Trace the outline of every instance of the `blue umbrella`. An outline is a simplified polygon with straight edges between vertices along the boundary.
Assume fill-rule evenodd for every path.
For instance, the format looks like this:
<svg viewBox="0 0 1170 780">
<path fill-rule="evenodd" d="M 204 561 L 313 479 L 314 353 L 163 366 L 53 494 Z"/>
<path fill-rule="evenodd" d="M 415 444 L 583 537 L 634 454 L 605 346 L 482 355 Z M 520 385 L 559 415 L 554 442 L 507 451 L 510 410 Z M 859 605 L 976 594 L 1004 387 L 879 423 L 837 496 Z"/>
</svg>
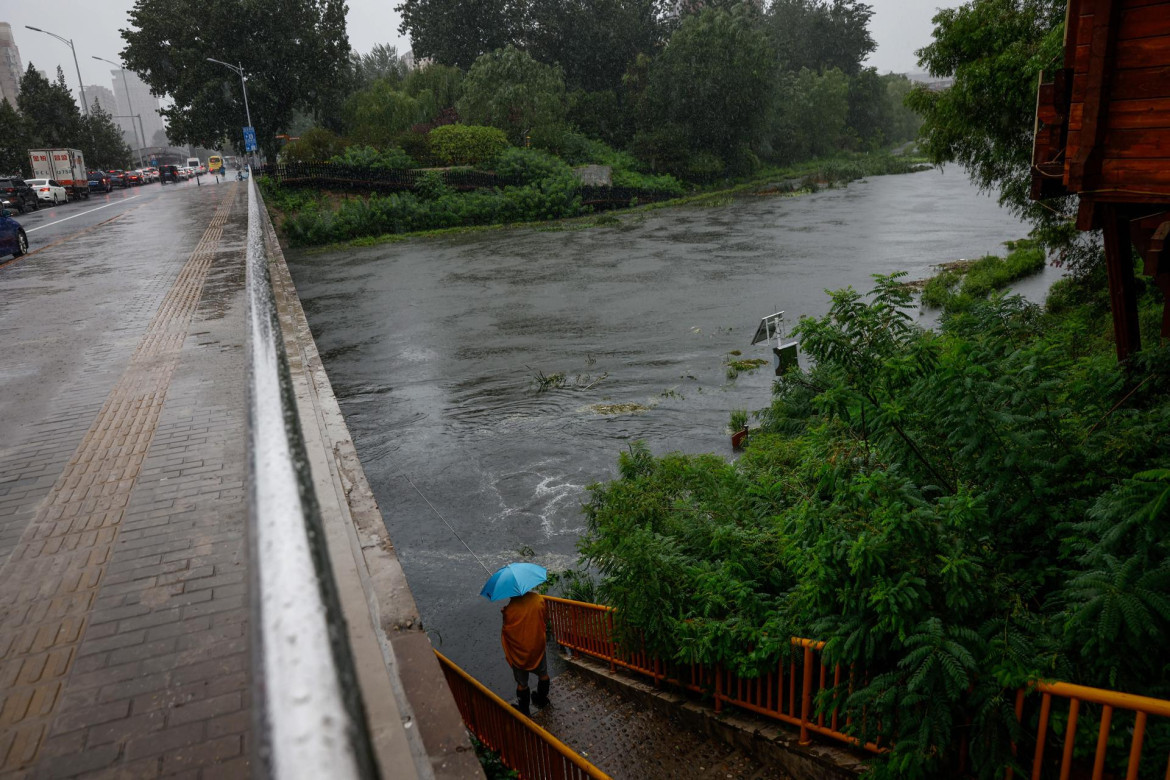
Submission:
<svg viewBox="0 0 1170 780">
<path fill-rule="evenodd" d="M 530 563 L 511 563 L 504 566 L 494 573 L 485 584 L 480 593 L 492 601 L 499 601 L 511 597 L 523 595 L 547 579 L 547 571 L 541 566 Z"/>
</svg>

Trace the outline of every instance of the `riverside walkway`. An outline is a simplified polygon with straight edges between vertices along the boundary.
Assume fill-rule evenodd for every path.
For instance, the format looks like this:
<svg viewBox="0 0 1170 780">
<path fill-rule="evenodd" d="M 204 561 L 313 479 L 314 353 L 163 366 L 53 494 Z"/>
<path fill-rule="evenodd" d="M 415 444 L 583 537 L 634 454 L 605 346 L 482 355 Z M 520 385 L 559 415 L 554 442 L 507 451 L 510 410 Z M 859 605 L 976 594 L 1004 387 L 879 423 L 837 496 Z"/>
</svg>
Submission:
<svg viewBox="0 0 1170 780">
<path fill-rule="evenodd" d="M 246 261 L 249 223 L 248 184 L 144 187 L 109 202 L 78 204 L 20 218 L 32 241 L 29 255 L 0 259 L 0 751 L 0 777 L 261 777 L 267 761 L 283 776 L 308 776 L 310 766 L 286 760 L 310 744 L 328 714 L 291 720 L 296 739 L 277 739 L 275 730 L 288 713 L 257 701 L 257 683 L 266 676 L 268 694 L 283 687 L 268 660 L 301 640 L 298 625 L 261 639 L 257 604 L 291 600 L 287 592 L 264 593 L 250 543 L 257 533 L 249 502 L 250 429 Z M 270 263 L 297 402 L 352 661 L 345 703 L 365 715 L 356 776 L 482 777 L 453 703 L 442 695 L 442 679 L 384 529 L 368 527 L 377 513 L 327 385 L 316 385 L 315 353 L 298 304 L 276 256 Z"/>
</svg>

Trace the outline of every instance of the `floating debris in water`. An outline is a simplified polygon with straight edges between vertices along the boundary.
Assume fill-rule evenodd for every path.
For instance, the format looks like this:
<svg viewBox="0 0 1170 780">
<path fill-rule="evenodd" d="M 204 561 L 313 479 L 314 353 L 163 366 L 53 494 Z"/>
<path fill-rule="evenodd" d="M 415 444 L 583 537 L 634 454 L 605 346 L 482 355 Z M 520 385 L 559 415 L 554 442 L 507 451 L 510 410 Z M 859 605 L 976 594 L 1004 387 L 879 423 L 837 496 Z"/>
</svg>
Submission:
<svg viewBox="0 0 1170 780">
<path fill-rule="evenodd" d="M 626 403 L 608 403 L 594 404 L 586 407 L 586 409 L 595 413 L 603 415 L 634 414 L 642 413 L 650 410 L 652 407 L 647 405 L 636 403 L 628 402 Z"/>
</svg>

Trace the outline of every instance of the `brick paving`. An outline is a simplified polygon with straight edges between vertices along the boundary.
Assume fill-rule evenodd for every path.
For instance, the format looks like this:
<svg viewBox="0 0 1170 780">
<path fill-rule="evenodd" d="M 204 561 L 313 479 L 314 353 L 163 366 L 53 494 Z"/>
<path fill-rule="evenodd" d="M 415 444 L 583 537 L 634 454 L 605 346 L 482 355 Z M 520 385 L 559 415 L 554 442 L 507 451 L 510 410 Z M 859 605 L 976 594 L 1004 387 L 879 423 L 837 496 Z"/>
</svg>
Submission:
<svg viewBox="0 0 1170 780">
<path fill-rule="evenodd" d="M 88 383 L 51 404 L 23 403 L 30 413 L 0 457 L 0 777 L 118 776 L 248 777 L 251 669 L 244 493 L 243 239 L 247 230 L 243 188 L 230 185 L 169 202 L 168 207 L 206 215 L 199 242 L 174 264 L 158 263 L 147 281 L 127 278 L 125 300 L 103 302 L 120 316 L 84 355 L 96 365 Z M 31 262 L 12 283 L 16 288 L 46 287 L 46 299 L 71 293 L 47 275 L 38 280 Z M 27 343 L 35 340 L 0 309 L 0 333 L 17 331 Z M 37 362 L 36 349 L 21 352 L 25 365 Z M 93 390 L 105 383 L 104 401 Z M 52 257 L 35 256 L 48 269 Z"/>
<path fill-rule="evenodd" d="M 534 711 L 534 720 L 615 779 L 668 778 L 679 780 L 791 780 L 788 775 L 719 740 L 691 729 L 680 721 L 665 716 L 633 699 L 621 695 L 570 669 L 553 680 L 549 707 Z"/>
</svg>

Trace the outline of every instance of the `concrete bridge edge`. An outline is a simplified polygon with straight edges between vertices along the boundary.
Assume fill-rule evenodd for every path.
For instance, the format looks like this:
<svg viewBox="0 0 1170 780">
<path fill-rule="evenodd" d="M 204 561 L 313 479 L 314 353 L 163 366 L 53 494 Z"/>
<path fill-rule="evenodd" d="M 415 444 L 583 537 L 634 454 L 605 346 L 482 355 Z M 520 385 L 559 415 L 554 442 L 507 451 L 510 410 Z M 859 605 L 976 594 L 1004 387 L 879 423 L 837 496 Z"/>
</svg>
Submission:
<svg viewBox="0 0 1170 780">
<path fill-rule="evenodd" d="M 270 272 L 299 414 L 346 621 L 375 754 L 382 777 L 435 779 L 484 778 L 456 705 L 421 622 L 417 607 L 327 376 L 267 210 L 261 201 Z"/>
</svg>

